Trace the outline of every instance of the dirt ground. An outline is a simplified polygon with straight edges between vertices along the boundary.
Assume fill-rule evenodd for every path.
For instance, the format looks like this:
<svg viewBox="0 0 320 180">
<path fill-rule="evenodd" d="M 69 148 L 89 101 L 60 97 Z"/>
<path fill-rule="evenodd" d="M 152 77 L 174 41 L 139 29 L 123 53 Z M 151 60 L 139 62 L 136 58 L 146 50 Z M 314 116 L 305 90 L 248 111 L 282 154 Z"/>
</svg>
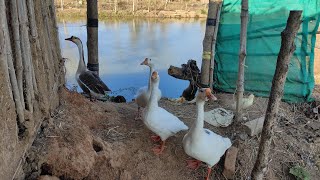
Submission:
<svg viewBox="0 0 320 180">
<path fill-rule="evenodd" d="M 78 93 L 64 90 L 63 95 L 64 102 L 51 118 L 44 121 L 37 137 L 27 155 L 24 165 L 25 179 L 36 179 L 41 175 L 50 175 L 58 177 L 62 180 L 70 179 L 103 180 L 111 180 L 115 179 L 124 180 L 185 180 L 204 179 L 206 171 L 205 165 L 195 171 L 187 169 L 185 160 L 189 157 L 184 153 L 181 142 L 185 132 L 181 132 L 175 137 L 168 138 L 167 147 L 162 155 L 157 156 L 152 153 L 151 149 L 154 145 L 150 138 L 153 133 L 146 128 L 141 120 L 134 120 L 137 107 L 133 102 L 127 103 L 91 102 Z M 306 169 L 314 180 L 320 178 L 320 124 L 317 113 L 312 111 L 312 107 L 317 107 L 318 103 L 297 105 L 290 105 L 282 102 L 278 120 L 275 126 L 275 136 L 273 140 L 269 174 L 267 179 L 295 179 L 288 173 L 291 167 L 298 165 Z M 238 147 L 239 151 L 237 159 L 235 179 L 248 179 L 254 163 L 258 148 L 258 137 L 251 137 L 246 134 L 240 123 L 234 123 L 226 128 L 216 128 L 205 123 L 205 126 L 217 133 L 230 138 L 234 146 Z M 192 104 L 178 104 L 163 98 L 160 102 L 160 106 L 175 114 L 190 127 L 196 116 L 196 106 Z M 267 100 L 263 98 L 256 98 L 254 105 L 245 111 L 245 117 L 249 120 L 262 116 L 267 105 Z M 217 107 L 223 107 L 227 109 L 231 103 L 232 94 L 217 94 L 218 101 L 207 103 L 204 109 L 207 111 Z M 213 171 L 212 179 L 225 179 L 222 174 L 224 157 Z"/>
</svg>

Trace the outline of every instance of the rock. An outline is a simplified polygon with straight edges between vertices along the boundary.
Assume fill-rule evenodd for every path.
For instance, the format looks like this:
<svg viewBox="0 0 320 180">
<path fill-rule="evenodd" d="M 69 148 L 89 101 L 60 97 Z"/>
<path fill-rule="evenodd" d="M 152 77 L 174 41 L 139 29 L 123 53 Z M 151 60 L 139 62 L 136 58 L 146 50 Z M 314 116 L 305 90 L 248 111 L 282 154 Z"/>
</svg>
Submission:
<svg viewBox="0 0 320 180">
<path fill-rule="evenodd" d="M 222 108 L 217 108 L 210 111 L 204 113 L 204 120 L 208 123 L 216 127 L 226 127 L 230 125 L 232 123 L 234 115 L 231 111 L 226 110 Z"/>
<path fill-rule="evenodd" d="M 112 99 L 112 102 L 119 103 L 125 103 L 126 101 L 126 100 L 123 96 L 119 95 L 115 97 Z"/>
<path fill-rule="evenodd" d="M 38 180 L 61 180 L 59 178 L 55 176 L 43 175 L 39 177 Z"/>
<path fill-rule="evenodd" d="M 248 138 L 248 135 L 244 133 L 240 133 L 242 134 L 239 134 L 239 138 L 244 141 Z"/>
<path fill-rule="evenodd" d="M 232 179 L 234 178 L 235 170 L 236 161 L 238 150 L 238 148 L 232 146 L 227 150 L 224 164 L 224 168 L 223 175 L 228 179 Z"/>
<path fill-rule="evenodd" d="M 264 116 L 247 122 L 244 124 L 246 133 L 248 133 L 248 135 L 253 136 L 257 135 L 262 132 L 263 125 L 265 117 Z"/>
</svg>

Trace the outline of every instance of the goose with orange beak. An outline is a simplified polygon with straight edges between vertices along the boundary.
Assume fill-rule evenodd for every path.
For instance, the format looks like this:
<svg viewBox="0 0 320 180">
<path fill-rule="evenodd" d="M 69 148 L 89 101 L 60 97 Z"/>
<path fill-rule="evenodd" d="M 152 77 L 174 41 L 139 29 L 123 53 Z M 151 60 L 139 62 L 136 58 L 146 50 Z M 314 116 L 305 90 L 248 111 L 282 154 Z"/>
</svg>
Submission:
<svg viewBox="0 0 320 180">
<path fill-rule="evenodd" d="M 163 151 L 165 147 L 165 142 L 167 138 L 174 135 L 180 131 L 187 130 L 188 130 L 188 127 L 174 115 L 162 108 L 158 106 L 157 94 L 157 90 L 159 85 L 160 78 L 157 72 L 155 70 L 152 74 L 151 79 L 151 94 L 148 103 L 146 107 L 143 111 L 142 119 L 147 128 L 156 134 L 156 136 L 152 136 L 153 141 L 161 141 L 161 144 L 153 148 L 153 152 L 157 155 L 162 154 Z"/>
<path fill-rule="evenodd" d="M 218 100 L 211 92 L 210 88 L 203 88 L 199 90 L 196 98 L 197 110 L 197 118 L 190 129 L 188 133 L 184 136 L 183 141 L 183 146 L 185 153 L 196 159 L 187 161 L 189 168 L 196 169 L 200 166 L 201 162 L 206 163 L 208 167 L 208 171 L 207 175 L 206 180 L 210 180 L 209 179 L 211 172 L 211 168 L 216 164 L 217 164 L 227 149 L 231 147 L 231 142 L 229 138 L 225 138 L 209 130 L 204 128 L 204 105 L 207 100 Z"/>
<path fill-rule="evenodd" d="M 149 67 L 150 69 L 150 71 L 148 81 L 148 86 L 145 86 L 139 89 L 134 97 L 135 99 L 135 101 L 138 106 L 138 112 L 136 117 L 134 118 L 136 119 L 140 119 L 141 117 L 141 108 L 145 108 L 149 100 L 151 92 L 151 83 L 150 81 L 151 75 L 154 70 L 154 65 L 149 58 L 145 58 L 145 60 L 139 65 L 145 65 Z M 161 94 L 162 96 L 161 90 L 157 88 L 156 90 L 157 100 L 158 102 L 161 98 Z"/>
</svg>

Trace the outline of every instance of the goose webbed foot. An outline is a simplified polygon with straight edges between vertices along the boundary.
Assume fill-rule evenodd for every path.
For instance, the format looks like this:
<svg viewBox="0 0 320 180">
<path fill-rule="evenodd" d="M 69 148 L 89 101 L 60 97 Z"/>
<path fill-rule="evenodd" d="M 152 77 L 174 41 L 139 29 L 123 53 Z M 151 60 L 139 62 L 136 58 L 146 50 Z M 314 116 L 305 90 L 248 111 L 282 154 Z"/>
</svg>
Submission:
<svg viewBox="0 0 320 180">
<path fill-rule="evenodd" d="M 212 171 L 211 167 L 208 167 L 208 168 L 207 172 L 208 170 L 206 180 L 209 180 L 210 179 L 211 169 Z"/>
<path fill-rule="evenodd" d="M 154 135 L 152 136 L 151 137 L 152 141 L 157 142 L 161 141 L 161 140 L 160 136 Z"/>
<path fill-rule="evenodd" d="M 163 141 L 162 140 L 161 145 L 157 145 L 151 150 L 153 151 L 155 155 L 159 155 L 163 153 L 165 146 L 165 141 Z"/>
<path fill-rule="evenodd" d="M 194 159 L 189 159 L 191 160 L 187 160 L 187 167 L 192 169 L 195 170 L 199 168 L 202 162 L 198 160 Z"/>
</svg>

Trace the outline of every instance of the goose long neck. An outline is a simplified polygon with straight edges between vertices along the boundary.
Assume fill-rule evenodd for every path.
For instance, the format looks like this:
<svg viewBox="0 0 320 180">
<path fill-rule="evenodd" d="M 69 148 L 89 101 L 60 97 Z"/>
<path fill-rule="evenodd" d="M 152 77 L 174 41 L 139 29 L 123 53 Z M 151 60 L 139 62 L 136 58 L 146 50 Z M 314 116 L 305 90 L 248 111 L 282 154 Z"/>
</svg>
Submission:
<svg viewBox="0 0 320 180">
<path fill-rule="evenodd" d="M 79 54 L 79 59 L 80 57 L 79 62 L 77 72 L 82 72 L 86 70 L 86 68 L 84 58 L 83 46 L 81 42 L 76 42 L 77 48 L 78 46 Z"/>
<path fill-rule="evenodd" d="M 153 65 L 150 65 L 149 68 L 150 68 L 149 77 L 148 86 L 148 90 L 151 90 L 151 77 L 152 73 L 154 70 L 154 69 Z"/>
<path fill-rule="evenodd" d="M 205 102 L 203 101 L 197 101 L 197 118 L 192 128 L 195 129 L 202 129 L 204 125 L 204 106 Z"/>
<path fill-rule="evenodd" d="M 159 85 L 159 81 L 155 82 L 150 82 L 151 84 L 151 92 L 148 105 L 150 109 L 152 107 L 157 107 L 158 105 L 156 90 L 157 90 Z"/>
</svg>

